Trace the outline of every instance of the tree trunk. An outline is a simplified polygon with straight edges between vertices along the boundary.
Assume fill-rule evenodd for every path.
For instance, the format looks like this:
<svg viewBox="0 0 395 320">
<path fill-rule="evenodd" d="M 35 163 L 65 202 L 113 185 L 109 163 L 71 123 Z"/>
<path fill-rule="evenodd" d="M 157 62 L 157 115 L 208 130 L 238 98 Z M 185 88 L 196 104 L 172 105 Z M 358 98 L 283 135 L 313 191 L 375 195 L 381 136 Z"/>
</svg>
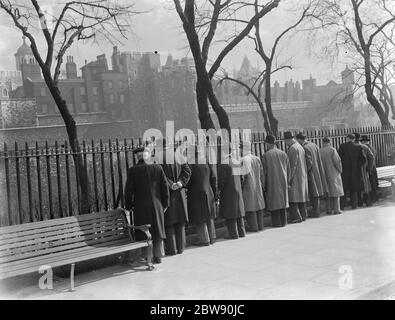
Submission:
<svg viewBox="0 0 395 320">
<path fill-rule="evenodd" d="M 268 116 L 270 124 L 271 130 L 271 134 L 275 135 L 276 137 L 278 134 L 278 121 L 275 117 L 272 110 L 271 87 L 271 63 L 266 63 L 266 68 L 265 89 L 265 101 L 266 109 Z"/>
<path fill-rule="evenodd" d="M 379 101 L 375 96 L 373 91 L 373 87 L 371 73 L 370 50 L 369 45 L 364 48 L 364 68 L 366 81 L 364 87 L 368 102 L 370 103 L 375 110 L 380 120 L 382 127 L 387 127 L 392 126 L 388 118 L 388 114 L 386 114 Z"/>
<path fill-rule="evenodd" d="M 80 198 L 79 209 L 80 213 L 88 213 L 90 208 L 89 185 L 88 174 L 87 169 L 84 164 L 83 158 L 80 152 L 81 151 L 78 142 L 77 127 L 74 119 L 70 113 L 67 107 L 66 102 L 61 96 L 60 89 L 56 86 L 51 78 L 43 72 L 45 81 L 52 96 L 60 112 L 65 124 L 69 142 L 71 149 L 73 153 L 73 157 L 74 163 L 77 169 L 78 179 L 80 191 Z"/>
<path fill-rule="evenodd" d="M 208 96 L 210 103 L 218 118 L 220 128 L 225 129 L 230 133 L 230 123 L 229 118 L 225 110 L 224 109 L 220 104 L 217 98 L 213 89 L 211 81 L 208 78 Z"/>
</svg>

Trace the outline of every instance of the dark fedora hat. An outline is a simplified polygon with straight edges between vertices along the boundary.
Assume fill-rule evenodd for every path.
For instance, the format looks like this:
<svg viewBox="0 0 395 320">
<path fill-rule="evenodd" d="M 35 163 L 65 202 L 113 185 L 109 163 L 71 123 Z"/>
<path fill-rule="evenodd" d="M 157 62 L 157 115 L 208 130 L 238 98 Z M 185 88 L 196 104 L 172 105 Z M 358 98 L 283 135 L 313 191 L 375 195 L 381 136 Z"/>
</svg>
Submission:
<svg viewBox="0 0 395 320">
<path fill-rule="evenodd" d="M 294 138 L 293 134 L 291 133 L 293 132 L 287 131 L 285 132 L 284 133 L 284 140 L 290 139 Z"/>
<path fill-rule="evenodd" d="M 143 146 L 139 146 L 135 148 L 134 147 L 133 153 L 136 154 L 140 152 L 144 152 L 145 151 L 145 147 Z"/>
<path fill-rule="evenodd" d="M 276 140 L 275 136 L 268 134 L 270 135 L 267 135 L 265 139 L 265 143 L 271 144 L 275 144 Z"/>
<path fill-rule="evenodd" d="M 370 140 L 369 136 L 367 135 L 362 135 L 361 137 L 361 141 L 364 142 L 369 142 Z"/>
<path fill-rule="evenodd" d="M 299 139 L 304 140 L 306 139 L 306 135 L 302 132 L 298 132 L 295 137 L 297 138 L 295 139 Z"/>
</svg>

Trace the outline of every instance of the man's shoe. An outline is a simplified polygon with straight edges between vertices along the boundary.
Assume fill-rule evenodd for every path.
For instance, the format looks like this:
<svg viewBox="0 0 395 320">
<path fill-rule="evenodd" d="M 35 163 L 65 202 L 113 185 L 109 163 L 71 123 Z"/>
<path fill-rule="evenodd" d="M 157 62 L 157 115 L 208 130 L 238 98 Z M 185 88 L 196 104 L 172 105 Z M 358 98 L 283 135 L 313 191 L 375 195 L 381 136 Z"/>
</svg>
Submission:
<svg viewBox="0 0 395 320">
<path fill-rule="evenodd" d="M 196 242 L 191 244 L 194 246 L 209 246 L 210 244 L 210 242 Z"/>
<path fill-rule="evenodd" d="M 225 236 L 224 239 L 229 240 L 234 240 L 240 238 L 237 236 Z"/>
<path fill-rule="evenodd" d="M 290 224 L 299 223 L 301 223 L 305 220 L 301 219 L 295 219 L 297 220 L 293 220 L 289 221 Z"/>
<path fill-rule="evenodd" d="M 216 240 L 217 239 L 213 239 L 211 240 L 210 241 L 211 246 L 212 245 L 215 244 Z"/>
<path fill-rule="evenodd" d="M 155 257 L 151 259 L 153 260 L 152 261 L 154 264 L 158 264 L 162 263 L 162 259 L 159 257 Z"/>
</svg>

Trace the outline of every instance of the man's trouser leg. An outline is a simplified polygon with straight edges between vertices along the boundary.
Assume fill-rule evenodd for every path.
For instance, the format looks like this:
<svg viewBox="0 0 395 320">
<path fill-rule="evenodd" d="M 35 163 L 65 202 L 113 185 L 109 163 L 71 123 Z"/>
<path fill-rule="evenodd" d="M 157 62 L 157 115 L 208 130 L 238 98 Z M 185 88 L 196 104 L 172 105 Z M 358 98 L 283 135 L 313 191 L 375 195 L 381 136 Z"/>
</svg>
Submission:
<svg viewBox="0 0 395 320">
<path fill-rule="evenodd" d="M 199 243 L 205 244 L 210 242 L 208 227 L 207 223 L 200 223 L 196 225 L 196 231 L 198 235 L 199 239 Z"/>
<path fill-rule="evenodd" d="M 271 211 L 272 226 L 275 227 L 280 227 L 282 226 L 281 211 L 282 210 L 274 210 L 276 211 Z"/>
<path fill-rule="evenodd" d="M 287 225 L 287 214 L 286 209 L 280 209 L 279 212 L 281 222 L 281 226 L 283 227 Z"/>
<path fill-rule="evenodd" d="M 290 218 L 291 222 L 295 222 L 302 221 L 302 219 L 301 215 L 299 211 L 299 208 L 298 203 L 289 203 L 290 207 L 289 209 L 290 211 Z"/>
<path fill-rule="evenodd" d="M 216 235 L 215 222 L 213 218 L 212 218 L 208 220 L 207 225 L 208 231 L 210 242 L 212 245 L 216 240 Z"/>
<path fill-rule="evenodd" d="M 168 225 L 170 226 L 165 226 L 166 239 L 165 242 L 165 249 L 166 255 L 175 255 L 177 252 L 176 233 L 175 229 L 175 225 Z"/>
<path fill-rule="evenodd" d="M 303 221 L 305 221 L 307 217 L 307 212 L 306 203 L 298 203 L 298 205 L 299 211 Z"/>
<path fill-rule="evenodd" d="M 178 254 L 182 254 L 185 249 L 186 243 L 185 224 L 186 223 L 179 223 L 175 225 L 176 244 Z"/>
<path fill-rule="evenodd" d="M 246 233 L 244 218 L 245 217 L 241 217 L 237 218 L 237 228 L 239 237 L 245 237 Z"/>
<path fill-rule="evenodd" d="M 345 210 L 344 209 L 347 205 L 347 191 L 344 191 L 344 197 L 343 195 L 340 199 L 340 206 L 341 210 Z"/>
<path fill-rule="evenodd" d="M 226 223 L 228 231 L 228 238 L 231 238 L 236 239 L 239 237 L 237 225 L 236 218 L 232 218 L 230 219 L 226 219 Z"/>
<path fill-rule="evenodd" d="M 312 207 L 311 216 L 314 217 L 319 217 L 320 215 L 320 201 L 319 197 L 311 197 L 311 201 Z"/>
<path fill-rule="evenodd" d="M 246 217 L 248 229 L 247 230 L 251 232 L 256 232 L 258 231 L 258 227 L 257 212 L 246 212 Z"/>
<path fill-rule="evenodd" d="M 356 209 L 358 206 L 358 192 L 354 191 L 351 191 L 350 194 L 351 201 L 351 205 L 352 209 Z"/>
<path fill-rule="evenodd" d="M 373 206 L 372 205 L 372 203 L 370 194 L 369 193 L 367 194 L 363 194 L 363 200 L 365 203 L 367 207 Z"/>
<path fill-rule="evenodd" d="M 333 210 L 335 214 L 341 213 L 340 204 L 340 198 L 338 197 L 333 197 L 331 198 L 332 206 Z"/>
<path fill-rule="evenodd" d="M 153 237 L 152 241 L 153 245 L 152 251 L 153 257 L 160 258 L 164 256 L 165 255 L 164 248 L 164 243 L 163 239 L 159 238 Z M 144 258 L 149 259 L 149 253 L 148 248 L 142 248 L 141 252 L 141 256 Z"/>
<path fill-rule="evenodd" d="M 261 210 L 257 211 L 257 217 L 258 229 L 259 231 L 263 230 L 264 226 L 263 219 L 264 221 L 264 210 Z"/>
<path fill-rule="evenodd" d="M 326 213 L 328 214 L 332 214 L 333 212 L 332 213 L 333 209 L 333 203 L 332 199 L 334 198 L 328 197 L 327 197 L 325 201 L 326 201 Z"/>
</svg>

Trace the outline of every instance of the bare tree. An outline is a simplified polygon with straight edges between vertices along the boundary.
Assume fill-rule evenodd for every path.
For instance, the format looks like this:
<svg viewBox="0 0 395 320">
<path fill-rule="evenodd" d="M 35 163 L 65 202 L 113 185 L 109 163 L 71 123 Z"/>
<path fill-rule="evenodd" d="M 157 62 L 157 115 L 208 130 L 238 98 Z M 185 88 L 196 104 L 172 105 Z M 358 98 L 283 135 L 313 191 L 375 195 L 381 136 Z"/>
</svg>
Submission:
<svg viewBox="0 0 395 320">
<path fill-rule="evenodd" d="M 393 38 L 395 25 L 395 2 L 391 0 L 322 0 L 320 4 L 325 13 L 321 20 L 325 27 L 325 32 L 332 30 L 330 34 L 332 39 L 328 39 L 324 47 L 324 51 L 327 56 L 330 55 L 338 56 L 340 52 L 346 52 L 354 64 L 354 69 L 358 72 L 362 70 L 362 77 L 364 92 L 369 103 L 373 107 L 379 118 L 382 126 L 390 126 L 389 115 L 390 109 L 394 115 L 393 99 L 391 104 L 391 94 L 386 84 L 393 75 L 393 71 L 389 66 L 394 60 L 394 42 Z"/>
<path fill-rule="evenodd" d="M 10 18 L 10 22 L 29 40 L 32 52 L 42 72 L 46 84 L 55 102 L 65 124 L 69 142 L 74 156 L 74 160 L 79 176 L 79 184 L 81 195 L 81 211 L 86 213 L 89 209 L 89 186 L 87 170 L 84 165 L 79 146 L 76 123 L 59 88 L 59 77 L 64 57 L 67 51 L 75 41 L 96 41 L 100 39 L 115 42 L 120 35 L 125 38 L 130 16 L 136 13 L 133 9 L 133 4 L 104 0 L 82 1 L 75 1 L 52 3 L 53 9 L 51 14 L 45 12 L 43 4 L 36 0 L 0 0 L 0 9 Z"/>
<path fill-rule="evenodd" d="M 207 0 L 198 2 L 194 0 L 184 0 L 183 3 L 179 0 L 173 0 L 175 5 L 176 10 L 182 22 L 184 31 L 187 37 L 189 46 L 195 62 L 195 67 L 197 76 L 196 93 L 200 124 L 203 129 L 209 129 L 215 127 L 210 115 L 208 101 L 209 101 L 219 120 L 220 127 L 225 129 L 230 130 L 229 118 L 224 109 L 220 104 L 213 90 L 212 80 L 224 59 L 241 41 L 247 37 L 257 21 L 276 8 L 279 4 L 280 0 L 265 1 L 262 5 L 263 1 L 253 0 L 248 1 L 224 0 Z M 212 64 L 208 67 L 209 57 L 209 52 L 214 42 L 218 44 L 221 42 L 225 43 L 215 58 L 211 57 Z M 221 40 L 214 37 L 219 34 L 218 28 L 234 30 L 231 35 L 221 35 Z M 244 16 L 249 16 L 248 20 Z"/>
<path fill-rule="evenodd" d="M 232 81 L 246 88 L 248 92 L 252 95 L 260 107 L 264 121 L 265 130 L 276 135 L 278 134 L 278 121 L 274 115 L 272 108 L 271 83 L 272 75 L 276 72 L 283 69 L 292 69 L 292 65 L 285 63 L 277 64 L 279 47 L 282 41 L 293 31 L 305 21 L 309 19 L 314 19 L 320 16 L 319 8 L 316 0 L 308 0 L 304 5 L 300 13 L 296 14 L 297 17 L 295 22 L 286 27 L 282 30 L 280 30 L 278 36 L 275 37 L 273 42 L 270 47 L 267 45 L 267 41 L 262 38 L 261 32 L 262 26 L 260 20 L 257 20 L 254 25 L 255 34 L 247 36 L 254 41 L 256 52 L 263 61 L 266 69 L 262 72 L 253 80 L 251 85 L 239 79 L 230 78 L 227 74 L 222 80 Z M 264 92 L 265 110 L 262 101 L 262 85 L 264 88 Z M 255 13 L 257 13 L 259 9 L 257 2 L 255 2 Z"/>
</svg>

